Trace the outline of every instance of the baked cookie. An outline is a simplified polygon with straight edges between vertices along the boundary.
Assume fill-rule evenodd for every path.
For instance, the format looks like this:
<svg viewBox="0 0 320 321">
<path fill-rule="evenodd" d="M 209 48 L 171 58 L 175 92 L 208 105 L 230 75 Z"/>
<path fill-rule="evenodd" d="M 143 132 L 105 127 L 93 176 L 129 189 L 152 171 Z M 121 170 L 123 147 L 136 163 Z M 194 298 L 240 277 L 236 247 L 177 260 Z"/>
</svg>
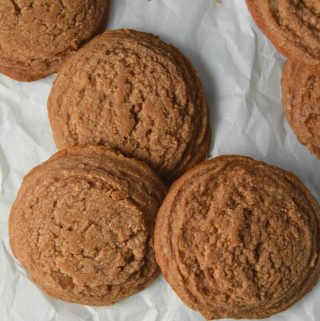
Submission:
<svg viewBox="0 0 320 321">
<path fill-rule="evenodd" d="M 312 70 L 303 65 L 288 61 L 284 66 L 282 78 L 282 100 L 285 113 L 288 121 L 301 143 L 307 146 L 309 150 L 313 153 L 320 159 L 320 71 Z"/>
<path fill-rule="evenodd" d="M 199 78 L 188 60 L 174 47 L 163 42 L 157 36 L 132 30 L 117 30 L 104 32 L 81 49 L 66 63 L 59 73 L 51 92 L 48 103 L 49 117 L 57 147 L 64 148 L 69 146 L 93 144 L 105 145 L 120 151 L 124 154 L 145 161 L 166 181 L 172 180 L 189 168 L 206 158 L 210 145 L 210 133 L 207 106 Z"/>
<path fill-rule="evenodd" d="M 156 259 L 165 278 L 173 289 L 187 305 L 203 314 L 207 319 L 224 318 L 266 318 L 291 306 L 315 285 L 319 277 L 320 266 L 319 261 L 320 240 L 319 235 L 320 208 L 315 199 L 297 177 L 286 171 L 246 157 L 236 156 L 222 156 L 203 163 L 190 170 L 173 184 L 158 213 L 155 232 L 155 245 Z"/>
<path fill-rule="evenodd" d="M 153 239 L 154 222 L 157 212 L 165 193 L 165 187 L 158 177 L 142 162 L 125 157 L 104 147 L 77 147 L 59 152 L 43 164 L 35 168 L 25 177 L 10 214 L 9 229 L 10 243 L 13 253 L 27 271 L 31 279 L 50 295 L 63 300 L 90 305 L 108 305 L 145 288 L 158 274 L 158 268 L 154 258 Z"/>
<path fill-rule="evenodd" d="M 279 51 L 290 59 L 297 61 L 304 64 L 320 67 L 320 1 L 318 0 L 253 0 L 245 0 L 253 18 L 258 26 L 272 42 Z"/>
<path fill-rule="evenodd" d="M 84 42 L 97 33 L 99 28 L 105 23 L 109 0 L 89 0 L 85 1 L 73 0 L 56 1 L 48 0 L 0 0 L 0 72 L 16 80 L 23 81 L 31 81 L 45 77 L 57 71 L 62 63 L 71 52 L 75 50 Z"/>
</svg>

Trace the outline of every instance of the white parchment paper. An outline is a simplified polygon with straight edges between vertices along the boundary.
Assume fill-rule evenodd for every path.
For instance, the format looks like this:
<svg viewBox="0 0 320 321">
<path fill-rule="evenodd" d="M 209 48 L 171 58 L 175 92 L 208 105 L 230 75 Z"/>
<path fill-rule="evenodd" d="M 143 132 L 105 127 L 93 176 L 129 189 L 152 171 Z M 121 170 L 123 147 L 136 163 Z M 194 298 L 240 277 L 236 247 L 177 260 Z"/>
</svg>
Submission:
<svg viewBox="0 0 320 321">
<path fill-rule="evenodd" d="M 244 0 L 156 0 L 113 0 L 108 28 L 132 28 L 157 34 L 165 40 L 174 44 L 188 56 L 201 76 L 210 110 L 213 134 L 212 156 L 231 153 L 247 155 L 292 171 L 309 187 L 316 197 L 320 200 L 320 162 L 300 144 L 285 120 L 281 105 L 281 94 L 280 81 L 284 59 L 256 27 L 248 12 Z M 56 151 L 47 117 L 46 102 L 54 76 L 32 83 L 18 83 L 0 74 L 0 258 L 0 321 L 128 321 L 197 321 L 203 320 L 199 314 L 187 308 L 177 297 L 161 277 L 147 289 L 111 307 L 96 308 L 66 303 L 50 298 L 28 280 L 25 272 L 13 258 L 9 247 L 7 227 L 9 211 L 24 175 L 32 168 L 46 159 Z M 289 310 L 270 318 L 270 321 L 320 321 L 320 286 L 318 286 Z"/>
</svg>

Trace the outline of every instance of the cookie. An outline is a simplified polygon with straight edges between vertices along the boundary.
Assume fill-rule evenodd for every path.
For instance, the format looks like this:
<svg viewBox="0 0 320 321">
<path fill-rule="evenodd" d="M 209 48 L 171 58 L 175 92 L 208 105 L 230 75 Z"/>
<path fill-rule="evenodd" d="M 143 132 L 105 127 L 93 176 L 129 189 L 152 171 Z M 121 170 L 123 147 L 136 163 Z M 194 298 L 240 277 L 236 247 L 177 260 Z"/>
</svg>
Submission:
<svg viewBox="0 0 320 321">
<path fill-rule="evenodd" d="M 98 36 L 74 55 L 59 72 L 49 97 L 48 106 L 49 117 L 57 148 L 63 148 L 78 145 L 96 144 L 108 146 L 148 163 L 165 181 L 171 181 L 186 170 L 206 158 L 210 145 L 210 132 L 207 106 L 199 78 L 188 60 L 175 48 L 153 35 L 132 30 L 116 30 L 106 32 Z"/>
<path fill-rule="evenodd" d="M 320 266 L 319 259 L 320 241 L 319 232 L 320 208 L 315 199 L 297 177 L 286 171 L 246 157 L 238 156 L 222 156 L 203 163 L 190 170 L 172 185 L 158 213 L 155 231 L 155 245 L 156 259 L 167 282 L 185 303 L 208 319 L 233 318 L 266 318 L 291 306 L 315 285 L 319 277 Z"/>
<path fill-rule="evenodd" d="M 104 147 L 75 147 L 59 152 L 43 164 L 35 168 L 25 177 L 10 214 L 9 227 L 10 244 L 13 253 L 27 271 L 30 278 L 48 294 L 62 300 L 96 306 L 111 304 L 145 288 L 158 274 L 158 268 L 154 258 L 153 239 L 154 223 L 157 211 L 165 193 L 165 187 L 158 177 L 142 162 L 125 157 Z"/>
<path fill-rule="evenodd" d="M 313 66 L 320 67 L 320 1 L 316 0 L 301 1 L 295 0 L 277 0 L 273 1 L 265 0 L 246 0 L 247 5 L 257 25 L 266 35 L 277 49 L 284 55 L 290 59 L 297 61 L 301 63 Z"/>
<path fill-rule="evenodd" d="M 284 66 L 282 78 L 282 101 L 287 120 L 301 143 L 307 146 L 308 149 L 320 159 L 320 71 L 312 70 L 303 65 L 290 61 L 288 61 Z"/>
<path fill-rule="evenodd" d="M 68 56 L 82 44 L 96 34 L 101 26 L 102 28 L 106 20 L 107 11 L 109 4 L 109 0 L 89 0 L 85 1 L 73 0 L 56 1 L 46 0 L 39 1 L 29 0 L 0 0 L 0 72 L 16 80 L 23 81 L 30 81 L 39 79 L 47 76 L 57 71 Z"/>
</svg>

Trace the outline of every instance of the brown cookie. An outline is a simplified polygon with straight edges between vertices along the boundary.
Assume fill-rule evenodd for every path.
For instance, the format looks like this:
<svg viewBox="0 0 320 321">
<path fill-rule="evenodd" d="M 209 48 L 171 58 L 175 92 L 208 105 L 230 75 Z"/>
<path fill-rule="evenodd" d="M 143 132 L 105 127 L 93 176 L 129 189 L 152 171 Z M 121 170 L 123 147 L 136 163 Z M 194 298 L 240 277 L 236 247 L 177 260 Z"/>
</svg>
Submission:
<svg viewBox="0 0 320 321">
<path fill-rule="evenodd" d="M 307 146 L 308 149 L 320 159 L 320 71 L 312 70 L 303 65 L 290 61 L 288 61 L 284 66 L 282 78 L 282 101 L 287 120 L 301 143 Z"/>
<path fill-rule="evenodd" d="M 90 305 L 108 305 L 145 288 L 159 273 L 154 257 L 153 240 L 154 223 L 157 212 L 165 193 L 165 187 L 158 177 L 142 162 L 125 157 L 104 147 L 92 147 L 75 147 L 59 152 L 43 164 L 35 168 L 25 177 L 10 214 L 9 229 L 10 243 L 13 253 L 27 271 L 31 279 L 50 295 L 63 300 Z"/>
<path fill-rule="evenodd" d="M 257 25 L 266 35 L 272 42 L 279 51 L 290 59 L 297 61 L 304 64 L 320 67 L 320 0 L 276 0 L 272 1 L 268 0 L 246 0 L 247 5 Z"/>
<path fill-rule="evenodd" d="M 57 1 L 45 0 L 40 1 L 28 0 L 0 0 L 0 72 L 16 80 L 23 81 L 31 81 L 45 77 L 57 71 L 62 63 L 71 52 L 75 50 L 84 42 L 92 37 L 105 22 L 109 4 L 109 0 L 90 0 L 86 1 L 72 0 Z"/>
<path fill-rule="evenodd" d="M 173 184 L 158 213 L 155 232 L 155 245 L 156 259 L 165 278 L 174 290 L 187 305 L 203 314 L 207 319 L 224 318 L 266 318 L 291 306 L 314 286 L 319 278 L 320 264 L 319 258 L 320 242 L 319 232 L 320 208 L 315 199 L 297 177 L 286 171 L 246 157 L 236 156 L 221 156 L 203 163 L 190 170 Z"/>
<path fill-rule="evenodd" d="M 116 30 L 103 33 L 81 49 L 66 63 L 59 73 L 50 95 L 48 105 L 49 117 L 57 147 L 62 148 L 76 145 L 99 144 L 109 146 L 127 155 L 143 160 L 156 170 L 159 175 L 166 181 L 172 180 L 189 168 L 206 158 L 209 150 L 211 133 L 209 127 L 208 112 L 203 90 L 199 78 L 188 60 L 175 48 L 153 35 L 132 30 Z"/>
</svg>

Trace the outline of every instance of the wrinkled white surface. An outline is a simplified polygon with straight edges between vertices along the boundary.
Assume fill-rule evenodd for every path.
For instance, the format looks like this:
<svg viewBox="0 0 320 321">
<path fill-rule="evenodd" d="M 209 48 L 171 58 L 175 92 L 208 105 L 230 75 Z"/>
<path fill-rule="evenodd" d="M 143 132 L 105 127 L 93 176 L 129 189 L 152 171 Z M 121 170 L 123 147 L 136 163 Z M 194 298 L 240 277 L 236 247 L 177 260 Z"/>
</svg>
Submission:
<svg viewBox="0 0 320 321">
<path fill-rule="evenodd" d="M 212 156 L 231 153 L 247 155 L 293 171 L 312 191 L 319 201 L 320 195 L 320 162 L 299 143 L 286 122 L 281 106 L 281 95 L 280 82 L 283 59 L 253 23 L 243 0 L 224 0 L 220 2 L 211 0 L 113 0 L 109 24 L 109 28 L 133 28 L 158 34 L 165 40 L 174 44 L 190 58 L 201 77 L 205 90 L 211 114 L 213 133 L 213 141 Z M 203 320 L 199 314 L 185 307 L 160 277 L 150 288 L 111 307 L 103 308 L 95 308 L 66 303 L 50 298 L 28 280 L 24 271 L 12 257 L 8 243 L 7 223 L 10 209 L 23 176 L 33 167 L 46 159 L 56 151 L 47 117 L 46 102 L 54 76 L 32 83 L 19 83 L 0 75 L 0 286 L 0 321 L 123 321 L 190 321 Z M 271 318 L 272 321 L 320 321 L 320 285 L 292 308 Z"/>
</svg>

